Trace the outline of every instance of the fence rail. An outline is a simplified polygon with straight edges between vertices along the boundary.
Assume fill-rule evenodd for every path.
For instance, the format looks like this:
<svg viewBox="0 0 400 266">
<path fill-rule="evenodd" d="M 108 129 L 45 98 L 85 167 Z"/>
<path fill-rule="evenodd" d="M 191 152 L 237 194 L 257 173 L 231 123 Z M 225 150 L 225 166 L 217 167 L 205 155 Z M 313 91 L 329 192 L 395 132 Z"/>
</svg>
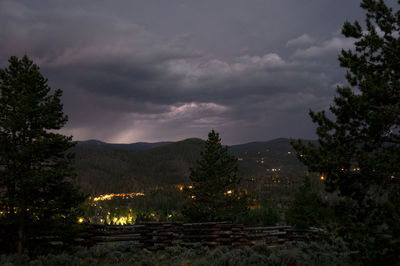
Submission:
<svg viewBox="0 0 400 266">
<path fill-rule="evenodd" d="M 251 245 L 259 243 L 274 244 L 280 244 L 289 241 L 301 240 L 306 241 L 314 238 L 324 232 L 319 229 L 313 228 L 305 230 L 301 230 L 288 226 L 256 227 L 245 227 L 241 224 L 236 224 L 221 222 L 197 223 L 165 222 L 148 222 L 137 225 L 129 226 L 117 226 L 95 225 L 90 227 L 85 234 L 85 240 L 88 244 L 93 245 L 106 242 L 131 241 L 135 241 L 137 246 L 151 250 L 165 249 L 167 247 L 179 245 L 188 247 L 196 245 L 197 243 L 211 247 L 222 246 L 242 246 Z"/>
</svg>

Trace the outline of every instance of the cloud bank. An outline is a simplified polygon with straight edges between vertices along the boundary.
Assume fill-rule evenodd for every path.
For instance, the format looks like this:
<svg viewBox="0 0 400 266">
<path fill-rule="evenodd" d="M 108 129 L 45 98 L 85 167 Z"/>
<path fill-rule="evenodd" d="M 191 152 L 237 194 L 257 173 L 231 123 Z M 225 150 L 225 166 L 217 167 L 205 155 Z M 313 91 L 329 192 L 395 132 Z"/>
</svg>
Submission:
<svg viewBox="0 0 400 266">
<path fill-rule="evenodd" d="M 353 40 L 343 38 L 337 33 L 344 20 L 327 15 L 324 20 L 315 15 L 307 15 L 308 10 L 302 5 L 287 1 L 254 1 L 247 5 L 242 1 L 207 1 L 203 2 L 172 0 L 162 4 L 150 1 L 145 4 L 141 1 L 84 1 L 44 1 L 39 4 L 28 1 L 14 1 L 2 0 L 0 4 L 0 24 L 0 67 L 6 67 L 8 56 L 27 54 L 38 64 L 52 87 L 62 89 L 65 111 L 69 116 L 69 122 L 62 132 L 66 134 L 71 134 L 78 140 L 96 138 L 104 141 L 124 143 L 142 141 L 178 140 L 190 137 L 205 138 L 209 130 L 214 129 L 220 132 L 225 143 L 230 144 L 284 137 L 314 138 L 314 127 L 307 115 L 309 108 L 319 110 L 328 108 L 334 94 L 336 84 L 343 81 L 344 72 L 338 67 L 337 58 L 340 49 L 351 49 Z M 306 5 L 327 14 L 334 8 L 343 15 L 343 9 L 356 18 L 360 15 L 357 6 L 342 0 L 342 7 L 332 7 L 328 0 L 312 1 Z M 293 25 L 302 18 L 301 27 Z M 269 25 L 275 18 L 280 24 Z"/>
</svg>

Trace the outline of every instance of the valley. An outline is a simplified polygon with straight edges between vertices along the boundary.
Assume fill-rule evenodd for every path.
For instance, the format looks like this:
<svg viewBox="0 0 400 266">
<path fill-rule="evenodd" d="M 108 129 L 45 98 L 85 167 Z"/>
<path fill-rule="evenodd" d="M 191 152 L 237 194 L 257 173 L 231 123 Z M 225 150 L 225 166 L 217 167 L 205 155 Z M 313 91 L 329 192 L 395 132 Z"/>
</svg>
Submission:
<svg viewBox="0 0 400 266">
<path fill-rule="evenodd" d="M 194 138 L 172 143 L 171 142 L 130 144 L 109 144 L 93 140 L 79 143 L 75 148 L 76 156 L 77 181 L 84 191 L 91 195 L 85 204 L 85 216 L 80 218 L 80 222 L 123 225 L 146 221 L 178 221 L 184 219 L 181 212 L 184 201 L 190 195 L 191 183 L 189 178 L 190 168 L 195 166 L 204 147 L 204 141 Z M 248 197 L 249 217 L 243 217 L 243 221 L 250 225 L 274 225 L 284 220 L 284 214 L 304 180 L 305 175 L 310 178 L 313 188 L 323 193 L 323 183 L 318 175 L 307 173 L 305 168 L 297 159 L 289 139 L 281 138 L 265 142 L 253 142 L 229 147 L 229 152 L 238 159 L 238 174 L 241 179 L 241 186 Z"/>
</svg>

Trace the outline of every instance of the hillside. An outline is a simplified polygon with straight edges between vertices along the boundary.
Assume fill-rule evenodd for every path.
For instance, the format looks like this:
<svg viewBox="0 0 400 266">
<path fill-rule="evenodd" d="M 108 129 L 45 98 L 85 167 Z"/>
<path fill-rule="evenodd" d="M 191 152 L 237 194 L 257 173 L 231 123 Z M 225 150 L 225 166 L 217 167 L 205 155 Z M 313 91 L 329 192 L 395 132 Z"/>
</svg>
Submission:
<svg viewBox="0 0 400 266">
<path fill-rule="evenodd" d="M 255 175 L 257 176 L 279 172 L 283 174 L 292 173 L 298 173 L 306 171 L 306 168 L 299 162 L 293 149 L 290 144 L 290 140 L 285 138 L 277 139 L 265 142 L 253 142 L 245 144 L 230 146 L 230 152 L 239 158 L 239 172 L 243 175 Z"/>
<path fill-rule="evenodd" d="M 199 139 L 188 139 L 182 141 L 171 143 L 166 142 L 154 143 L 110 144 L 94 140 L 79 142 L 75 149 L 76 157 L 77 180 L 84 190 L 91 193 L 120 192 L 127 192 L 143 190 L 157 186 L 185 183 L 189 182 L 189 169 L 195 165 L 205 142 Z M 231 146 L 229 151 L 239 158 L 239 173 L 242 177 L 259 176 L 281 173 L 300 173 L 306 171 L 303 165 L 297 160 L 293 150 L 290 145 L 289 139 L 278 139 L 266 142 L 255 142 Z"/>
<path fill-rule="evenodd" d="M 92 145 L 78 144 L 75 149 L 76 157 L 77 181 L 87 191 L 91 193 L 112 192 L 128 192 L 141 190 L 158 185 L 175 184 L 187 182 L 189 174 L 189 168 L 193 166 L 198 158 L 203 145 L 203 141 L 199 139 L 188 139 L 186 140 L 140 151 L 127 149 L 112 145 Z"/>
</svg>

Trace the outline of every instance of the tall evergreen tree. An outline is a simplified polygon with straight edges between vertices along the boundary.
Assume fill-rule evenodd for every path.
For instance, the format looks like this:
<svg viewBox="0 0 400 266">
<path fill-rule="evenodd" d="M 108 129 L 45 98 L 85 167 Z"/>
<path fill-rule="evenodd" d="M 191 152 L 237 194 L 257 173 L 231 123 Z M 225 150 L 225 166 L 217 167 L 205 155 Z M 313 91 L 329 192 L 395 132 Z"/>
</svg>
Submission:
<svg viewBox="0 0 400 266">
<path fill-rule="evenodd" d="M 193 222 L 218 221 L 237 221 L 242 215 L 246 215 L 247 210 L 246 195 L 239 189 L 240 179 L 237 175 L 237 171 L 238 167 L 237 158 L 228 153 L 228 147 L 222 145 L 218 134 L 213 129 L 208 135 L 204 150 L 201 154 L 201 158 L 197 163 L 197 167 L 190 170 L 190 178 L 193 183 L 191 188 L 187 191 L 189 198 L 184 208 L 184 216 L 189 220 Z"/>
<path fill-rule="evenodd" d="M 9 60 L 9 68 L 0 69 L 0 201 L 2 229 L 8 229 L 7 235 L 11 235 L 11 239 L 7 239 L 7 243 L 23 253 L 27 240 L 37 231 L 44 228 L 48 230 L 58 225 L 73 221 L 75 207 L 83 200 L 83 196 L 71 181 L 74 176 L 73 161 L 73 155 L 69 150 L 75 145 L 72 138 L 56 133 L 67 121 L 67 116 L 63 114 L 62 105 L 60 101 L 62 90 L 55 90 L 51 95 L 51 90 L 47 83 L 47 79 L 42 76 L 38 68 L 26 55 L 21 59 L 13 56 Z"/>
<path fill-rule="evenodd" d="M 389 263 L 399 258 L 400 250 L 400 83 L 400 11 L 394 11 L 381 0 L 362 0 L 361 7 L 367 11 L 365 29 L 357 22 L 351 23 L 345 22 L 342 31 L 344 35 L 355 39 L 355 50 L 342 51 L 339 57 L 340 65 L 348 69 L 346 77 L 349 85 L 338 87 L 334 103 L 329 109 L 336 119 L 330 119 L 324 111 L 317 113 L 310 111 L 311 119 L 318 125 L 317 132 L 319 139 L 319 145 L 305 145 L 299 141 L 292 144 L 299 154 L 299 159 L 307 165 L 310 171 L 325 173 L 328 191 L 338 191 L 345 200 L 338 210 L 344 226 L 341 227 L 341 232 L 353 249 L 358 250 L 366 263 Z"/>
<path fill-rule="evenodd" d="M 312 226 L 321 227 L 325 227 L 327 220 L 331 218 L 333 214 L 326 201 L 324 201 L 318 190 L 312 187 L 311 181 L 309 175 L 304 178 L 303 184 L 295 195 L 294 200 L 291 205 L 287 210 L 285 214 L 286 221 L 291 225 L 293 225 L 299 228 L 308 228 Z"/>
</svg>

